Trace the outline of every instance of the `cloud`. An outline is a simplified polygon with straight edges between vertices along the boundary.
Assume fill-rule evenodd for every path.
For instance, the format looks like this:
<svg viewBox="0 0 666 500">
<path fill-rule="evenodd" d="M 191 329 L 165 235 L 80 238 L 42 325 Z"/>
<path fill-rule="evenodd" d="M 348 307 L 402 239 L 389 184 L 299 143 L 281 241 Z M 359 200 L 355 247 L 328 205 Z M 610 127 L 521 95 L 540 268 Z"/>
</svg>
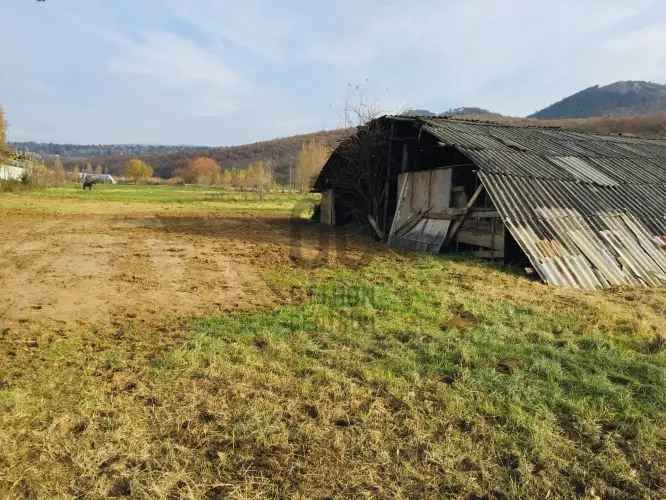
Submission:
<svg viewBox="0 0 666 500">
<path fill-rule="evenodd" d="M 240 90 L 245 86 L 240 75 L 225 64 L 219 56 L 183 37 L 168 33 L 162 32 L 150 34 L 140 41 L 123 40 L 122 44 L 125 50 L 119 52 L 108 64 L 108 70 L 112 75 L 117 76 L 149 80 L 149 85 L 169 88 L 176 91 L 189 94 L 190 107 L 192 115 L 209 117 L 230 112 L 235 109 Z"/>
<path fill-rule="evenodd" d="M 235 48 L 245 50 L 268 61 L 280 61 L 289 56 L 288 40 L 299 28 L 291 16 L 280 15 L 291 10 L 280 3 L 273 4 L 258 0 L 244 0 L 240 2 L 221 2 L 214 0 L 201 0 L 195 3 L 178 0 L 163 0 L 163 7 L 173 17 L 186 22 L 212 41 L 230 44 Z"/>
<path fill-rule="evenodd" d="M 232 87 L 239 84 L 240 78 L 234 71 L 229 68 L 215 55 L 198 46 L 190 40 L 168 33 L 155 33 L 148 36 L 143 40 L 138 42 L 124 41 L 126 50 L 118 54 L 109 62 L 109 70 L 114 73 L 132 76 L 147 77 L 168 85 L 185 86 L 196 84 L 213 84 L 225 87 Z"/>
<path fill-rule="evenodd" d="M 436 111 L 462 105 L 480 105 L 515 114 L 529 112 L 536 102 L 546 106 L 551 91 L 561 91 L 565 82 L 579 75 L 577 82 L 589 79 L 593 61 L 607 37 L 617 35 L 613 28 L 653 5 L 647 0 L 639 0 L 630 4 L 616 0 L 591 0 L 587 2 L 568 0 L 552 3 L 517 0 L 508 9 L 506 3 L 483 0 L 450 1 L 424 0 L 412 9 L 404 9 L 404 5 L 388 1 L 379 9 L 358 7 L 353 18 L 336 32 L 331 33 L 316 41 L 305 53 L 312 62 L 332 66 L 338 74 L 353 82 L 367 78 L 379 88 L 390 86 L 398 95 L 397 100 L 408 102 L 410 107 L 429 105 Z M 626 56 L 614 61 L 604 60 L 605 66 L 622 72 L 624 66 L 640 65 L 645 59 Z M 526 89 L 524 83 L 532 80 L 536 85 Z M 643 65 L 643 75 L 649 65 Z M 604 69 L 596 68 L 601 75 Z"/>
<path fill-rule="evenodd" d="M 663 66 L 666 62 L 666 53 L 659 48 L 666 47 L 666 21 L 661 21 L 650 26 L 646 26 L 606 41 L 602 47 L 611 59 L 623 61 L 622 71 L 636 72 L 648 68 L 659 70 L 654 76 L 661 78 L 666 77 L 666 70 Z"/>
<path fill-rule="evenodd" d="M 262 0 L 185 2 L 181 0 L 73 0 L 66 2 L 0 2 L 0 17 L 6 21 L 0 37 L 3 46 L 21 48 L 5 55 L 6 75 L 0 79 L 0 94 L 16 134 L 26 138 L 79 142 L 241 143 L 341 124 L 350 84 L 362 83 L 363 100 L 389 111 L 418 107 L 439 111 L 462 105 L 480 106 L 510 114 L 527 114 L 586 86 L 622 79 L 666 80 L 666 4 L 661 0 L 562 0 L 558 2 L 516 0 L 510 4 L 493 0 L 421 0 L 408 8 L 399 0 L 340 0 L 328 3 L 287 0 L 279 3 Z"/>
</svg>

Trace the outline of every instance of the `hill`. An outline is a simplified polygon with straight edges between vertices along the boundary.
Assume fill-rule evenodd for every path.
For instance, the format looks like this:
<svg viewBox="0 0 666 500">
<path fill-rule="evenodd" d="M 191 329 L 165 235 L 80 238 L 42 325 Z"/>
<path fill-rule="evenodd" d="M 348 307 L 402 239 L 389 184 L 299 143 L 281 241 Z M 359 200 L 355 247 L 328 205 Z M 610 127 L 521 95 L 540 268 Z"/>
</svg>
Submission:
<svg viewBox="0 0 666 500">
<path fill-rule="evenodd" d="M 9 145 L 16 149 L 29 151 L 45 157 L 60 157 L 64 160 L 71 161 L 102 157 L 124 156 L 128 157 L 160 155 L 183 153 L 198 153 L 210 150 L 215 148 L 203 146 L 197 146 L 177 145 L 173 146 L 155 145 L 125 144 L 97 145 L 87 145 L 65 144 L 30 142 L 13 142 Z"/>
<path fill-rule="evenodd" d="M 437 116 L 436 114 L 428 110 L 422 109 L 409 109 L 399 114 L 405 116 L 410 116 L 429 117 L 433 117 Z"/>
<path fill-rule="evenodd" d="M 456 108 L 453 108 L 438 114 L 428 110 L 422 109 L 409 109 L 399 114 L 406 116 L 421 116 L 426 117 L 463 116 L 467 117 L 471 116 L 476 117 L 489 116 L 498 117 L 502 115 L 493 112 L 480 107 L 460 107 Z"/>
<path fill-rule="evenodd" d="M 574 118 L 583 118 L 605 116 L 621 116 L 653 114 L 666 111 L 666 86 L 654 83 L 641 81 L 621 81 L 603 87 L 595 86 L 588 88 L 570 96 L 530 116 L 530 118 L 543 119 Z"/>
<path fill-rule="evenodd" d="M 111 145 L 88 145 L 84 146 L 32 143 L 14 143 L 13 147 L 39 153 L 46 157 L 58 155 L 67 168 L 83 168 L 87 163 L 105 166 L 108 172 L 114 175 L 120 174 L 127 159 L 131 157 L 138 157 L 152 165 L 156 176 L 167 178 L 172 177 L 176 169 L 183 165 L 191 158 L 202 155 L 214 158 L 226 169 L 244 168 L 251 163 L 258 160 L 271 161 L 275 167 L 275 175 L 278 182 L 288 180 L 289 166 L 293 165 L 300 149 L 305 142 L 315 140 L 333 147 L 342 139 L 352 133 L 352 129 L 337 129 L 329 131 L 323 131 L 237 146 L 225 147 L 173 146 Z"/>
<path fill-rule="evenodd" d="M 463 116 L 488 116 L 497 117 L 502 115 L 488 110 L 483 108 L 475 107 L 460 107 L 458 108 L 453 108 L 439 114 L 439 116 L 454 116 L 458 117 Z"/>
</svg>

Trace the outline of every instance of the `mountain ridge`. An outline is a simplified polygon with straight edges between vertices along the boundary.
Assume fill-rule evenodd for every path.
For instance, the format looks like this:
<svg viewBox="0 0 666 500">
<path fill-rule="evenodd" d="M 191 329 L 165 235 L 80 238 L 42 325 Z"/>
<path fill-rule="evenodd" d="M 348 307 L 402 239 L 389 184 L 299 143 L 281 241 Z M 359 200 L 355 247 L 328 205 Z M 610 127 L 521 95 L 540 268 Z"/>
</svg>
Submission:
<svg viewBox="0 0 666 500">
<path fill-rule="evenodd" d="M 619 116 L 648 115 L 666 111 L 666 85 L 645 81 L 627 80 L 625 81 L 618 81 L 605 86 L 595 85 L 577 92 L 528 116 L 528 118 L 543 119 L 584 118 L 607 116 Z"/>
<path fill-rule="evenodd" d="M 483 108 L 477 107 L 461 106 L 463 107 L 452 108 L 446 111 L 440 113 L 436 113 L 425 109 L 409 109 L 399 114 L 405 116 L 432 117 L 459 116 L 479 116 L 483 115 L 494 116 L 501 116 L 500 114 Z"/>
</svg>

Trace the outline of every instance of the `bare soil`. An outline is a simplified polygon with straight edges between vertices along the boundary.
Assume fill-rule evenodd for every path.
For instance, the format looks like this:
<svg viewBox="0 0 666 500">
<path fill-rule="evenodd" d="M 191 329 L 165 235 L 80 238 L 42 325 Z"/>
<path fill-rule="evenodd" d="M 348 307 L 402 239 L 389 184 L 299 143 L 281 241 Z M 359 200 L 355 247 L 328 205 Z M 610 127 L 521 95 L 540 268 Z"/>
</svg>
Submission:
<svg viewBox="0 0 666 500">
<path fill-rule="evenodd" d="M 302 259 L 317 258 L 322 253 L 321 232 L 318 225 L 286 218 L 270 217 L 192 215 L 167 217 L 151 215 L 107 216 L 38 216 L 7 213 L 3 215 L 0 227 L 0 328 L 15 331 L 45 327 L 67 330 L 89 324 L 117 324 L 129 321 L 150 322 L 168 317 L 188 317 L 205 314 L 272 306 L 278 299 L 261 276 L 266 271 L 275 271 Z"/>
</svg>

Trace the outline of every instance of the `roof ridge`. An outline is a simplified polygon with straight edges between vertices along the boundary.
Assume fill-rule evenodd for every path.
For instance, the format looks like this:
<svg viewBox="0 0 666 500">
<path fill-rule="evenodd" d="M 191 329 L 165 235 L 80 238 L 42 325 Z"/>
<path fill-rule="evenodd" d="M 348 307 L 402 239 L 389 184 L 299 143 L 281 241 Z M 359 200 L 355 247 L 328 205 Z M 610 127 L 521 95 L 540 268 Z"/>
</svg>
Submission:
<svg viewBox="0 0 666 500">
<path fill-rule="evenodd" d="M 540 129 L 549 130 L 568 130 L 560 126 L 532 124 L 515 124 L 503 122 L 477 119 L 467 119 L 450 116 L 443 116 L 439 117 L 418 117 L 425 121 L 429 120 L 433 121 L 437 121 L 439 120 L 449 122 L 455 122 L 486 126 L 495 126 L 509 128 Z"/>
<path fill-rule="evenodd" d="M 434 125 L 440 126 L 445 123 L 457 123 L 480 126 L 491 127 L 498 127 L 510 129 L 539 130 L 560 132 L 564 133 L 577 134 L 587 137 L 618 139 L 625 139 L 643 141 L 647 141 L 658 144 L 666 144 L 666 139 L 652 138 L 630 135 L 625 135 L 621 133 L 615 134 L 603 134 L 572 129 L 561 126 L 538 124 L 518 124 L 476 119 L 467 119 L 449 116 L 437 116 L 433 117 L 417 116 L 391 115 L 387 115 L 379 118 L 420 122 L 424 124 L 432 123 Z"/>
</svg>

